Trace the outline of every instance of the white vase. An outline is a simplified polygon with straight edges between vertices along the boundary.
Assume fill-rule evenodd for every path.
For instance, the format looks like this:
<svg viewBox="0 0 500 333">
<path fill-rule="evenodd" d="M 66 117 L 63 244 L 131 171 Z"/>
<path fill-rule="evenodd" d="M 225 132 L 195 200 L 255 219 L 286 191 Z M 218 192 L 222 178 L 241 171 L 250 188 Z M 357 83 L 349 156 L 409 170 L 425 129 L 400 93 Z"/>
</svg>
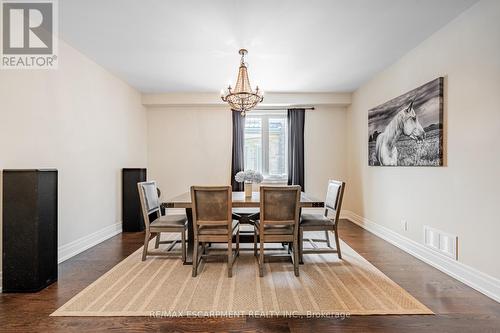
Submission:
<svg viewBox="0 0 500 333">
<path fill-rule="evenodd" d="M 253 184 L 250 182 L 245 182 L 244 185 L 245 197 L 252 197 L 252 190 Z"/>
</svg>

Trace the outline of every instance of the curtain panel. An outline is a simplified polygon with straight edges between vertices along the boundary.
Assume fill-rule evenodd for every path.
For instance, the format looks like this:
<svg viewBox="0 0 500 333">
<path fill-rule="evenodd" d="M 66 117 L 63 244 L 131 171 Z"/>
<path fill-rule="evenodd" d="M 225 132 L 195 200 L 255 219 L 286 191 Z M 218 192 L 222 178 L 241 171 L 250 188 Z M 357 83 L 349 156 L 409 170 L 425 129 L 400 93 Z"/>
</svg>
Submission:
<svg viewBox="0 0 500 333">
<path fill-rule="evenodd" d="M 305 183 L 304 172 L 304 133 L 305 113 L 305 109 L 288 109 L 287 117 L 288 127 L 288 185 L 300 185 L 303 191 L 305 191 L 304 181 Z"/>
<path fill-rule="evenodd" d="M 237 172 L 244 170 L 244 139 L 245 117 L 241 115 L 239 111 L 232 110 L 232 156 L 231 179 L 232 191 L 243 191 L 244 187 L 243 183 L 236 182 L 234 178 Z"/>
</svg>

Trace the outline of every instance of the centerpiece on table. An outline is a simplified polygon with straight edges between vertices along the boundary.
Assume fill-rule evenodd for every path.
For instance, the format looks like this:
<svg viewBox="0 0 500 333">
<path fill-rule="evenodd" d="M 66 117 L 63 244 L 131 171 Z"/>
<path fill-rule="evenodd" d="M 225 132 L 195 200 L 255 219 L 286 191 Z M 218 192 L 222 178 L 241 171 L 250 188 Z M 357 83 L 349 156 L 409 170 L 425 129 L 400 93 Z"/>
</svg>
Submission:
<svg viewBox="0 0 500 333">
<path fill-rule="evenodd" d="M 251 197 L 252 195 L 252 191 L 253 183 L 261 183 L 264 179 L 261 173 L 257 171 L 251 170 L 244 170 L 246 171 L 241 171 L 236 174 L 234 179 L 238 182 L 244 182 L 244 185 L 245 197 Z"/>
</svg>

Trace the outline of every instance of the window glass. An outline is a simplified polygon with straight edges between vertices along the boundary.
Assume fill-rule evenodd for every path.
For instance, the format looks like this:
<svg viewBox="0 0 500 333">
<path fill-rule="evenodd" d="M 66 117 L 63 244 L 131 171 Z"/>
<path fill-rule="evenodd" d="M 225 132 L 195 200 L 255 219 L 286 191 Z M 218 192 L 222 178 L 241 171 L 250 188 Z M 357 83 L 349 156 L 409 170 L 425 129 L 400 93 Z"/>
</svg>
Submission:
<svg viewBox="0 0 500 333">
<path fill-rule="evenodd" d="M 269 175 L 283 177 L 286 173 L 286 119 L 282 118 L 270 118 L 269 121 Z"/>
<path fill-rule="evenodd" d="M 244 157 L 245 161 L 245 170 L 250 169 L 260 171 L 268 181 L 283 181 L 287 179 L 287 124 L 286 111 L 273 112 L 271 113 L 258 113 L 254 112 L 246 116 L 245 125 Z"/>
<path fill-rule="evenodd" d="M 263 172 L 262 167 L 262 119 L 253 117 L 248 117 L 245 121 L 244 146 L 245 170 L 249 169 L 258 171 L 262 173 Z"/>
</svg>

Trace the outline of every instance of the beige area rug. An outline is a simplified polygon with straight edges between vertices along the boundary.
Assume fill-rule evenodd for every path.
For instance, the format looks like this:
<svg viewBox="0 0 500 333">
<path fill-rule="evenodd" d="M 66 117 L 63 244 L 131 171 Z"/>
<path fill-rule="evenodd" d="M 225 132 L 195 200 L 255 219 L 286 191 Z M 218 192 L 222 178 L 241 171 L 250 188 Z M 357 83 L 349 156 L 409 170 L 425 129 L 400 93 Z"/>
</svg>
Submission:
<svg viewBox="0 0 500 333">
<path fill-rule="evenodd" d="M 212 261 L 201 265 L 197 278 L 191 278 L 191 266 L 183 265 L 180 259 L 169 259 L 149 256 L 145 263 L 141 261 L 141 248 L 125 259 L 54 312 L 51 316 L 159 316 L 163 317 L 178 316 L 287 316 L 328 316 L 394 314 L 433 314 L 430 310 L 362 257 L 342 241 L 343 260 L 339 260 L 335 254 L 304 255 L 305 264 L 300 266 L 300 277 L 296 278 L 293 273 L 293 265 L 288 261 L 273 261 L 265 264 L 265 276 L 260 279 L 256 260 L 252 252 L 242 251 L 233 268 L 233 277 L 228 279 L 226 263 Z"/>
</svg>

